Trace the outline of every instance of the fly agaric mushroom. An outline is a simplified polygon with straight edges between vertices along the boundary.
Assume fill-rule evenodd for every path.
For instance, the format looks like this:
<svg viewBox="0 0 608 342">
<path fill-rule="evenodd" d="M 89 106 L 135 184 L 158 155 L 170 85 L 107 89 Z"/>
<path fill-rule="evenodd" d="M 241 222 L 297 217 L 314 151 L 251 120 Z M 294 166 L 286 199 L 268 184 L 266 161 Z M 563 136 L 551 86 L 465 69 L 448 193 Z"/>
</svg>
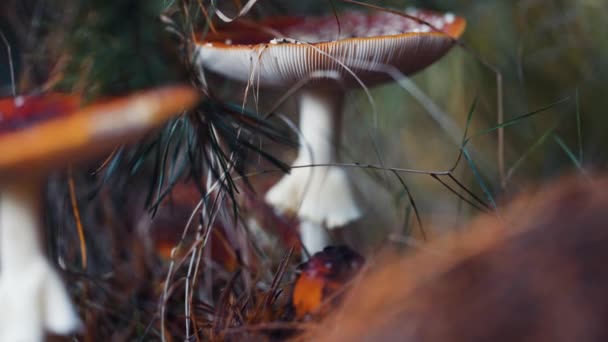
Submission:
<svg viewBox="0 0 608 342">
<path fill-rule="evenodd" d="M 363 85 L 371 86 L 390 81 L 389 71 L 394 69 L 408 76 L 430 65 L 449 51 L 466 26 L 465 20 L 450 14 L 441 14 L 428 11 L 410 10 L 409 14 L 421 20 L 381 11 L 369 13 L 345 12 L 337 18 L 333 15 L 315 18 L 282 17 L 269 19 L 254 25 L 249 22 L 236 22 L 207 35 L 204 40 L 197 42 L 195 63 L 203 68 L 237 81 L 246 82 L 256 87 L 288 88 L 310 79 L 300 92 L 300 124 L 301 140 L 299 152 L 293 166 L 316 164 L 329 165 L 340 161 L 339 151 L 342 110 L 345 89 Z M 281 211 L 294 211 L 303 222 L 301 234 L 304 245 L 311 253 L 321 250 L 328 242 L 329 237 L 322 227 L 333 228 L 342 226 L 361 217 L 365 211 L 355 197 L 356 186 L 344 168 L 337 166 L 294 168 L 267 193 L 265 200 Z"/>
<path fill-rule="evenodd" d="M 62 335 L 76 329 L 80 323 L 59 276 L 46 259 L 40 242 L 42 189 L 45 176 L 50 170 L 99 155 L 119 145 L 134 142 L 145 133 L 197 102 L 199 97 L 192 88 L 184 86 L 174 86 L 144 92 L 115 100 L 97 103 L 79 109 L 79 100 L 73 97 L 58 94 L 0 99 L 0 341 L 38 341 L 43 339 L 45 330 Z"/>
</svg>

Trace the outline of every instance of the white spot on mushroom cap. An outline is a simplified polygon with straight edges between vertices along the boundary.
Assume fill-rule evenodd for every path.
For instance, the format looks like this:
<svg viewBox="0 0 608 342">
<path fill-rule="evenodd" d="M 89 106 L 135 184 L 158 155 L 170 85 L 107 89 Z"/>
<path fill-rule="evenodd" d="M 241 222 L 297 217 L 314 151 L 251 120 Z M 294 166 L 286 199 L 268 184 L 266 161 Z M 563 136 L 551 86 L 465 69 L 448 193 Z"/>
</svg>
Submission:
<svg viewBox="0 0 608 342">
<path fill-rule="evenodd" d="M 444 19 L 447 24 L 452 24 L 455 20 L 455 15 L 451 13 L 447 13 L 444 15 Z"/>
<path fill-rule="evenodd" d="M 22 96 L 17 96 L 16 98 L 15 96 L 14 102 L 16 107 L 20 107 L 24 105 L 25 101 L 24 97 Z"/>
<path fill-rule="evenodd" d="M 416 16 L 419 12 L 419 10 L 417 8 L 413 7 L 408 7 L 407 9 L 406 7 L 405 13 L 409 15 Z"/>
</svg>

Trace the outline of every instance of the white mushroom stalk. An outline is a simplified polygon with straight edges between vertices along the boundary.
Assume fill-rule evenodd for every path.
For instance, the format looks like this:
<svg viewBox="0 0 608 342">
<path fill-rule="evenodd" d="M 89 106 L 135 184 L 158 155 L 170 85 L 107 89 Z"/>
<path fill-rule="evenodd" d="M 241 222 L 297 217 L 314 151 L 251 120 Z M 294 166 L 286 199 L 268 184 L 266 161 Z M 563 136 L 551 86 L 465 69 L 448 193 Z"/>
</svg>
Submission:
<svg viewBox="0 0 608 342">
<path fill-rule="evenodd" d="M 26 181 L 14 181 L 1 184 L 0 197 L 0 341 L 42 341 L 45 330 L 57 334 L 66 334 L 77 329 L 80 325 L 80 321 L 73 308 L 67 292 L 63 285 L 59 276 L 47 260 L 41 244 L 41 214 L 40 181 L 30 179 Z"/>
<path fill-rule="evenodd" d="M 301 221 L 301 236 L 303 244 L 310 253 L 318 252 L 330 243 L 329 237 L 323 228 L 333 228 L 342 226 L 361 217 L 362 213 L 355 200 L 351 182 L 347 172 L 343 167 L 330 165 L 340 162 L 339 151 L 343 96 L 342 92 L 323 89 L 308 89 L 303 91 L 300 97 L 300 128 L 301 140 L 299 150 L 290 173 L 282 178 L 266 195 L 266 201 L 282 212 L 295 212 Z M 325 166 L 313 166 L 319 164 Z"/>
</svg>

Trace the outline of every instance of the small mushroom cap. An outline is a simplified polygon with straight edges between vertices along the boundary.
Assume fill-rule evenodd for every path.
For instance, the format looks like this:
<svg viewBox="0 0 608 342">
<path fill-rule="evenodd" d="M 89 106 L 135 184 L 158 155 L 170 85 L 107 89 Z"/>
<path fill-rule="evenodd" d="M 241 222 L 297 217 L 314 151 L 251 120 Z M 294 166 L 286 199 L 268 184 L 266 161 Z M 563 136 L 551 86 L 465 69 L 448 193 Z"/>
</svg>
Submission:
<svg viewBox="0 0 608 342">
<path fill-rule="evenodd" d="M 7 98 L 0 98 L 0 134 L 11 131 L 16 131 L 46 120 L 66 115 L 73 112 L 79 108 L 81 103 L 81 98 L 74 95 L 58 93 L 48 93 L 43 95 L 20 96 Z"/>
<path fill-rule="evenodd" d="M 197 103 L 201 94 L 189 86 L 169 86 L 156 89 L 144 91 L 120 98 L 97 102 L 79 109 L 75 98 L 65 95 L 52 94 L 38 99 L 37 104 L 27 103 L 35 100 L 24 97 L 0 99 L 0 118 L 6 118 L 4 123 L 0 120 L 0 176 L 19 176 L 24 173 L 43 172 L 55 167 L 61 167 L 70 162 L 77 162 L 95 157 L 107 152 L 118 146 L 136 141 L 144 134 Z M 15 120 L 24 116 L 30 116 L 31 120 Z M 48 114 L 32 113 L 32 109 L 45 112 Z"/>
<path fill-rule="evenodd" d="M 322 314 L 322 312 L 318 312 L 329 298 L 334 298 L 339 292 L 358 272 L 363 267 L 365 260 L 361 255 L 346 246 L 328 246 L 321 251 L 314 254 L 309 260 L 298 267 L 298 275 L 294 287 L 292 298 L 292 303 L 295 309 L 297 318 L 301 319 L 310 314 Z"/>
<path fill-rule="evenodd" d="M 448 52 L 462 34 L 466 25 L 465 20 L 452 14 L 442 14 L 430 11 L 410 10 L 408 14 L 421 20 L 381 11 L 369 13 L 347 12 L 337 17 L 332 15 L 316 18 L 297 18 L 291 17 L 275 18 L 255 24 L 246 21 L 236 22 L 221 28 L 196 42 L 197 52 L 195 61 L 200 68 L 207 69 L 231 79 L 251 84 L 255 86 L 278 87 L 290 86 L 304 80 L 337 79 L 346 86 L 358 85 L 353 74 L 368 86 L 391 80 L 389 72 L 398 71 L 406 75 L 416 72 L 431 64 Z M 421 21 L 431 24 L 433 28 Z"/>
</svg>

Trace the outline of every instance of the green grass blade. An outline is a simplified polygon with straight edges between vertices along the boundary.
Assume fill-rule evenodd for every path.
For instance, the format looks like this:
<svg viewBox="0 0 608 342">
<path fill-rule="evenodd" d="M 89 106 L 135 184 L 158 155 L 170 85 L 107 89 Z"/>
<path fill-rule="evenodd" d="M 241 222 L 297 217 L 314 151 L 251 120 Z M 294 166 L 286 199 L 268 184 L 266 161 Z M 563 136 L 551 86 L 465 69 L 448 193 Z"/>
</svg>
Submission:
<svg viewBox="0 0 608 342">
<path fill-rule="evenodd" d="M 528 113 L 522 115 L 506 121 L 499 125 L 489 128 L 477 133 L 466 139 L 465 144 L 469 142 L 471 139 L 476 138 L 495 131 L 501 128 L 505 128 L 513 125 L 518 123 L 523 120 L 546 111 L 570 100 L 570 97 L 565 97 L 550 104 L 546 106 Z"/>
<path fill-rule="evenodd" d="M 497 209 L 497 205 L 494 198 L 486 184 L 483 180 L 479 171 L 476 165 L 469 154 L 469 153 L 465 146 L 462 150 L 464 156 L 472 171 L 474 176 L 491 205 L 493 209 Z"/>
<path fill-rule="evenodd" d="M 512 165 L 507 172 L 505 180 L 505 184 L 511 179 L 513 175 L 531 154 L 535 151 L 542 145 L 543 145 L 550 136 L 554 133 L 557 128 L 557 125 L 555 125 L 549 129 L 526 150 Z"/>
<path fill-rule="evenodd" d="M 563 150 L 570 160 L 575 166 L 582 174 L 586 174 L 582 166 L 578 160 L 576 156 L 563 140 L 560 136 L 556 134 L 552 136 L 554 140 L 560 147 Z"/>
<path fill-rule="evenodd" d="M 578 145 L 578 161 L 581 165 L 583 162 L 583 150 L 582 137 L 581 118 L 579 96 L 579 91 L 577 87 L 575 94 L 576 116 L 577 131 Z"/>
</svg>

